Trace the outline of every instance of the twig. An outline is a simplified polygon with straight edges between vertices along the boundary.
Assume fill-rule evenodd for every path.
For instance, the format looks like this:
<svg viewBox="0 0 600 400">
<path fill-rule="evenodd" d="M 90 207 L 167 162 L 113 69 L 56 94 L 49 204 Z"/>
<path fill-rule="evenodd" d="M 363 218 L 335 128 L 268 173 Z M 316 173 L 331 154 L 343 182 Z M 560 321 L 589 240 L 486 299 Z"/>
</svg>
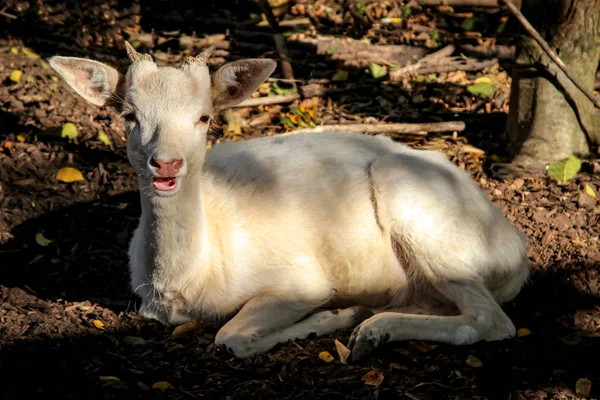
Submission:
<svg viewBox="0 0 600 400">
<path fill-rule="evenodd" d="M 523 26 L 526 30 L 536 41 L 546 53 L 579 90 L 598 108 L 600 108 L 600 101 L 589 89 L 585 87 L 563 62 L 553 51 L 548 44 L 515 6 L 510 0 L 501 0 L 508 8 L 511 12 Z"/>
<path fill-rule="evenodd" d="M 17 19 L 18 17 L 12 14 L 5 12 L 6 8 L 5 6 L 1 11 L 0 9 L 0 15 L 1 15 L 7 18 L 12 19 Z"/>
<path fill-rule="evenodd" d="M 442 5 L 451 6 L 458 6 L 481 7 L 500 7 L 498 0 L 418 0 L 418 4 L 426 6 L 438 6 Z"/>
<path fill-rule="evenodd" d="M 367 133 L 379 133 L 402 134 L 425 135 L 430 132 L 464 131 L 465 127 L 465 123 L 461 121 L 448 121 L 450 122 L 428 123 L 411 123 L 367 124 L 353 124 L 323 125 L 315 128 L 299 129 L 288 132 L 282 135 L 289 135 L 301 133 L 345 132 L 348 131 L 357 131 Z"/>
</svg>

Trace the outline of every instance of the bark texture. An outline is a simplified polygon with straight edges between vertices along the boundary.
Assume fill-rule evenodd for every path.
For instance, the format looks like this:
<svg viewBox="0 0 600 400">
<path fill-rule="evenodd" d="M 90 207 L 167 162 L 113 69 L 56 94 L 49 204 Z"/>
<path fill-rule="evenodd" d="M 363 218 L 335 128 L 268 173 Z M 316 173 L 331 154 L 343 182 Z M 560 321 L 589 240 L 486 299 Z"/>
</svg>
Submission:
<svg viewBox="0 0 600 400">
<path fill-rule="evenodd" d="M 590 100 L 584 96 L 543 51 L 536 42 L 525 34 L 518 48 L 517 63 L 523 65 L 542 64 L 543 68 L 513 69 L 508 131 L 513 162 L 521 164 L 540 164 L 547 163 L 573 155 L 584 157 L 589 156 L 590 144 L 597 143 L 600 136 L 600 115 Z M 593 88 L 596 70 L 600 61 L 600 0 L 528 0 L 523 2 L 521 11 L 555 51 L 562 60 L 580 79 L 586 87 Z"/>
</svg>

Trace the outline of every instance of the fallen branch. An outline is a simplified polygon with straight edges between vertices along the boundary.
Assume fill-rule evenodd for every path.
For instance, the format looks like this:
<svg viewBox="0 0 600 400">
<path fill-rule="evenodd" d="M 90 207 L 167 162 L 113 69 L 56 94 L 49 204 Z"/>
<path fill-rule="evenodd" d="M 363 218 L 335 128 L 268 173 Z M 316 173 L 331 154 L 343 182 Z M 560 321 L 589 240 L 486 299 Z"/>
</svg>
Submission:
<svg viewBox="0 0 600 400">
<path fill-rule="evenodd" d="M 1 10 L 0 11 L 0 15 L 1 15 L 7 18 L 12 19 L 17 19 L 18 17 L 12 14 L 6 12 L 6 7 L 5 7 Z"/>
<path fill-rule="evenodd" d="M 254 107 L 262 105 L 268 105 L 289 103 L 301 98 L 307 98 L 321 96 L 327 93 L 331 93 L 339 90 L 340 89 L 329 90 L 318 85 L 311 84 L 303 87 L 302 90 L 302 94 L 296 93 L 287 94 L 246 99 L 246 100 L 233 107 L 235 108 L 250 107 Z"/>
<path fill-rule="evenodd" d="M 441 58 L 445 58 L 451 55 L 455 51 L 455 47 L 453 45 L 449 45 L 444 48 L 443 49 L 428 55 L 422 58 L 415 63 L 401 68 L 399 68 L 390 72 L 390 78 L 392 81 L 396 81 L 409 74 L 417 72 L 419 69 L 437 61 Z"/>
<path fill-rule="evenodd" d="M 276 17 L 275 16 L 271 7 L 267 0 L 259 0 L 259 4 L 269 23 L 269 24 L 275 32 L 273 36 L 276 48 L 280 58 L 280 63 L 283 75 L 287 79 L 294 79 L 294 75 L 289 55 L 287 49 L 286 40 L 282 33 L 280 26 Z"/>
<path fill-rule="evenodd" d="M 598 108 L 600 108 L 600 100 L 587 88 L 581 83 L 577 77 L 563 62 L 553 51 L 548 44 L 515 6 L 510 0 L 501 0 L 508 8 L 518 21 L 522 24 L 525 29 L 533 38 L 553 61 L 562 71 L 573 84 Z"/>
<path fill-rule="evenodd" d="M 345 132 L 354 131 L 369 133 L 409 134 L 416 135 L 425 135 L 430 132 L 446 132 L 463 131 L 465 128 L 465 123 L 461 121 L 448 121 L 450 122 L 428 123 L 400 123 L 378 124 L 352 124 L 324 125 L 313 128 L 301 129 L 290 131 L 282 135 L 289 135 L 301 133 Z"/>
<path fill-rule="evenodd" d="M 465 44 L 458 44 L 459 49 L 467 53 L 473 54 L 481 57 L 496 58 L 508 60 L 514 59 L 515 55 L 516 47 L 509 45 L 495 45 L 489 46 Z"/>
</svg>

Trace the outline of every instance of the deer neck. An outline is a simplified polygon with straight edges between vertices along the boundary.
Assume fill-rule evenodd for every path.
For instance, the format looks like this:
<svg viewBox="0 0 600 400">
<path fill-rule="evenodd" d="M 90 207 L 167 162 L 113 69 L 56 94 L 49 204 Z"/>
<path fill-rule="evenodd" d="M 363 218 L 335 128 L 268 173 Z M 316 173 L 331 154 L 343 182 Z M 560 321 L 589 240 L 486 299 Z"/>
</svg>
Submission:
<svg viewBox="0 0 600 400">
<path fill-rule="evenodd" d="M 201 171 L 196 174 L 189 174 L 182 178 L 180 191 L 174 196 L 167 198 L 149 198 L 144 195 L 142 199 L 142 215 L 146 215 L 148 238 L 151 245 L 151 259 L 149 263 L 149 275 L 156 284 L 163 287 L 176 286 L 183 284 L 198 273 L 203 263 L 204 250 L 206 246 L 206 219 L 201 196 Z"/>
</svg>

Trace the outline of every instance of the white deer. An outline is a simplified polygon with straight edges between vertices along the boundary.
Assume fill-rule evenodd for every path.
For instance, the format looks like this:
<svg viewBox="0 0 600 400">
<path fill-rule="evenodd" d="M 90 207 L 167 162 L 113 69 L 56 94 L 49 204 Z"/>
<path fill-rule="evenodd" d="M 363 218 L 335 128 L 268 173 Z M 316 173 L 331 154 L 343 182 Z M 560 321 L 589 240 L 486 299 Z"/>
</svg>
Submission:
<svg viewBox="0 0 600 400">
<path fill-rule="evenodd" d="M 303 134 L 221 143 L 206 152 L 206 136 L 213 114 L 246 99 L 276 69 L 274 60 L 252 59 L 227 63 L 211 76 L 207 64 L 211 50 L 185 60 L 179 68 L 157 66 L 150 55 L 138 53 L 126 42 L 131 64 L 124 78 L 111 66 L 89 59 L 54 56 L 50 64 L 78 94 L 94 105 L 121 105 L 128 133 L 127 155 L 138 176 L 142 213 L 129 250 L 132 289 L 143 299 L 139 314 L 171 325 L 196 319 L 227 318 L 214 340 L 242 358 L 267 352 L 279 343 L 354 327 L 349 343 L 353 360 L 361 359 L 382 343 L 405 340 L 426 340 L 460 345 L 510 338 L 516 329 L 499 304 L 514 299 L 528 278 L 530 268 L 526 250 L 526 238 L 497 210 L 471 178 L 438 152 L 413 150 L 386 137 L 357 133 Z"/>
</svg>

